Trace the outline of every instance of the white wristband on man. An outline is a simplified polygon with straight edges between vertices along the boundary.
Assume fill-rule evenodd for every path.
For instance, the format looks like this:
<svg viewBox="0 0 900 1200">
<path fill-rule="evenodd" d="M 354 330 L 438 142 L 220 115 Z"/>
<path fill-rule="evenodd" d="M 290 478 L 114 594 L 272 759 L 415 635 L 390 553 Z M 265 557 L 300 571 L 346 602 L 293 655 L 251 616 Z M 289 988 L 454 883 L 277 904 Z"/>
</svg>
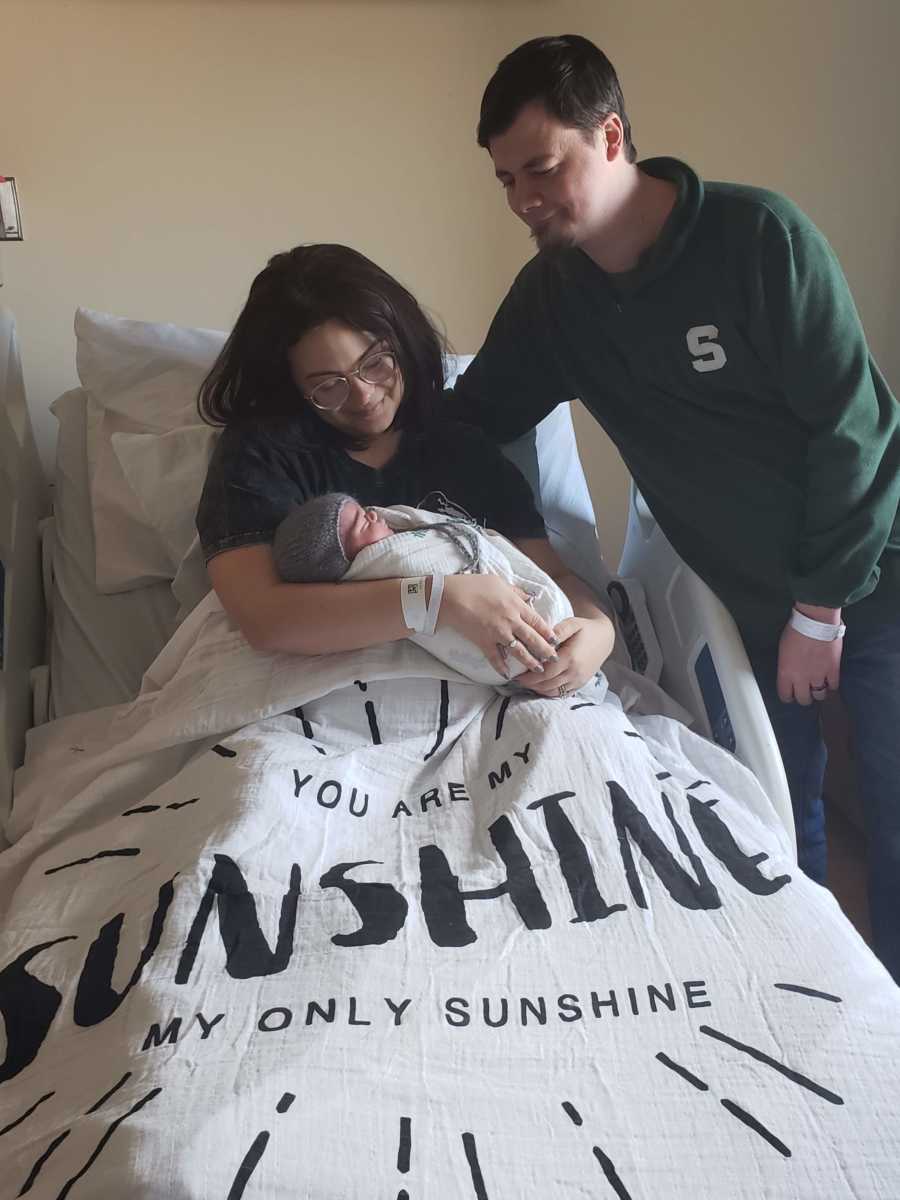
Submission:
<svg viewBox="0 0 900 1200">
<path fill-rule="evenodd" d="M 444 575 L 435 574 L 431 576 L 412 577 L 401 579 L 401 603 L 404 622 L 409 631 L 431 635 L 435 633 L 444 587 Z M 431 598 L 427 600 L 427 580 L 431 578 Z"/>
<path fill-rule="evenodd" d="M 790 626 L 806 637 L 823 642 L 832 642 L 843 638 L 847 627 L 842 623 L 835 624 L 815 621 L 793 607 L 789 621 Z"/>
</svg>

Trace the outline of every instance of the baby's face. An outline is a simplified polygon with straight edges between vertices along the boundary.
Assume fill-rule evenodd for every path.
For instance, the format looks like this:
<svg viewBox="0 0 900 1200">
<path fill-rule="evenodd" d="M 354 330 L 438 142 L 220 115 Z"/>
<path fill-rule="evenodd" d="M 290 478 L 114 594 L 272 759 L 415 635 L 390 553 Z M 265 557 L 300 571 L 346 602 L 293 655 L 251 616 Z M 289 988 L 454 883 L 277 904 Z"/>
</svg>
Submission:
<svg viewBox="0 0 900 1200">
<path fill-rule="evenodd" d="M 392 535 L 394 531 L 377 513 L 370 509 L 363 509 L 357 502 L 347 502 L 341 510 L 339 520 L 339 534 L 347 559 L 351 562 L 363 548 L 376 543 Z"/>
</svg>

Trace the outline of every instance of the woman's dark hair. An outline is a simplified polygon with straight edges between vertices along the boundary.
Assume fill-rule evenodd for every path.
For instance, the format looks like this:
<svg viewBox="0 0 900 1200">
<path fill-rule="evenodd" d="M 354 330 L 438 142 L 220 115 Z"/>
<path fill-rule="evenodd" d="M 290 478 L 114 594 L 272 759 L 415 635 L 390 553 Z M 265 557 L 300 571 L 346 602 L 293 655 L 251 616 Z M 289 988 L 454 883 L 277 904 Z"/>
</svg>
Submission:
<svg viewBox="0 0 900 1200">
<path fill-rule="evenodd" d="M 201 417 L 211 425 L 229 425 L 298 415 L 304 430 L 316 440 L 352 447 L 355 439 L 320 420 L 301 396 L 289 370 L 288 352 L 308 331 L 332 319 L 386 343 L 395 355 L 403 379 L 404 395 L 393 427 L 422 429 L 429 425 L 444 383 L 443 341 L 411 293 L 395 279 L 357 251 L 338 244 L 312 244 L 276 254 L 254 280 L 245 305 L 220 354 L 199 390 L 198 406 Z"/>
<path fill-rule="evenodd" d="M 625 154 L 628 162 L 635 162 L 636 154 L 621 88 L 614 68 L 604 53 L 585 37 L 570 35 L 536 38 L 521 45 L 501 61 L 483 93 L 477 136 L 479 146 L 489 148 L 490 140 L 508 131 L 526 103 L 540 102 L 552 117 L 592 138 L 600 124 L 613 112 L 619 116 L 623 127 Z"/>
</svg>

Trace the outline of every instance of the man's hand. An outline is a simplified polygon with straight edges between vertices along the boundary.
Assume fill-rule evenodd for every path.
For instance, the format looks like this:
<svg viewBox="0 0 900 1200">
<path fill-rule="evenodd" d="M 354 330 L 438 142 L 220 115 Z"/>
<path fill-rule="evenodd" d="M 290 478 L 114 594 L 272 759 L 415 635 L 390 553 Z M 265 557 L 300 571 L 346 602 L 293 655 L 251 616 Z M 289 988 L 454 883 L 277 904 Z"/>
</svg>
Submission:
<svg viewBox="0 0 900 1200">
<path fill-rule="evenodd" d="M 823 699 L 820 689 L 835 691 L 839 688 L 842 639 L 826 642 L 808 637 L 787 624 L 782 632 L 779 643 L 777 678 L 778 697 L 785 703 L 795 701 L 806 707 L 815 699 Z M 841 611 L 797 603 L 796 609 L 813 620 L 835 625 L 840 623 Z"/>
</svg>

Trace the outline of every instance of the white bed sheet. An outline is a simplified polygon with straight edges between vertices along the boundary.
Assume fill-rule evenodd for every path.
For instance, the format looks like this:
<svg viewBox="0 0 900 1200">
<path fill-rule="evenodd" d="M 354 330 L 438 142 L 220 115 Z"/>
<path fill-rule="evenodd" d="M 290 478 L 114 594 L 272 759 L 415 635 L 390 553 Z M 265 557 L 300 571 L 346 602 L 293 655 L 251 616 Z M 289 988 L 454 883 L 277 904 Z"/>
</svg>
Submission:
<svg viewBox="0 0 900 1200">
<path fill-rule="evenodd" d="M 16 844 L 0 860 L 1 961 L 10 964 L 1 1007 L 12 1038 L 0 1074 L 5 1182 L 37 1199 L 315 1197 L 433 1196 L 446 1200 L 593 1197 L 749 1200 L 880 1200 L 900 1196 L 900 994 L 826 892 L 795 870 L 789 838 L 757 781 L 730 756 L 665 718 L 628 718 L 608 695 L 555 701 L 506 696 L 464 680 L 408 641 L 309 659 L 252 652 L 211 595 L 178 631 L 134 704 L 62 723 L 23 772 L 11 829 Z"/>
</svg>

